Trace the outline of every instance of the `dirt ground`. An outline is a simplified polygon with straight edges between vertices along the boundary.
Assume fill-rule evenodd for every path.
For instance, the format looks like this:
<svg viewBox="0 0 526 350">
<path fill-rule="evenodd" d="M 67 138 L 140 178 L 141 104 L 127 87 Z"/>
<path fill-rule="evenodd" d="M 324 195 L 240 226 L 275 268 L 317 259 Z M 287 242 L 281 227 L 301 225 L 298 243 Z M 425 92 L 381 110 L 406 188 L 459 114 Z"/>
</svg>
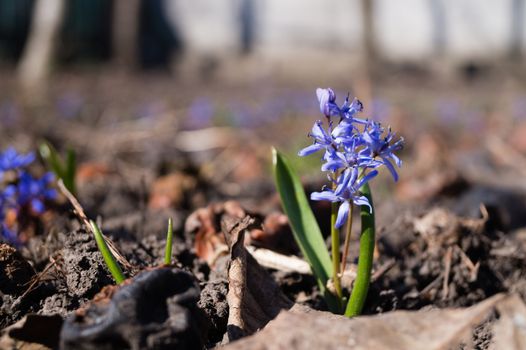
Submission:
<svg viewBox="0 0 526 350">
<path fill-rule="evenodd" d="M 48 140 L 61 150 L 71 147 L 78 153 L 77 197 L 88 217 L 97 220 L 122 257 L 128 282 L 116 288 L 89 229 L 83 226 L 65 197 L 50 205 L 39 221 L 22 233 L 23 245 L 17 248 L 0 244 L 0 328 L 5 328 L 32 314 L 57 318 L 53 329 L 51 319 L 35 320 L 37 327 L 48 324 L 47 340 L 30 332 L 17 338 L 63 349 L 139 348 L 202 348 L 224 343 L 229 330 L 229 238 L 221 222 L 253 217 L 254 221 L 243 242 L 248 248 L 290 257 L 300 256 L 273 185 L 270 170 L 270 145 L 283 149 L 301 174 L 307 192 L 319 189 L 325 180 L 317 168 L 317 159 L 295 159 L 295 152 L 310 142 L 305 136 L 318 115 L 314 88 L 300 83 L 260 82 L 251 86 L 206 83 L 183 84 L 155 74 L 131 78 L 116 76 L 79 79 L 64 73 L 52 84 L 50 101 L 37 109 L 23 108 L 6 79 L 0 101 L 0 150 L 12 145 L 21 151 L 35 150 L 40 140 Z M 378 87 L 372 116 L 389 124 L 407 140 L 399 183 L 393 185 L 386 175 L 373 184 L 377 216 L 377 244 L 373 280 L 363 314 L 372 315 L 396 311 L 472 306 L 499 293 L 516 293 L 526 301 L 526 185 L 522 179 L 526 171 L 526 95 L 517 84 L 510 83 L 495 93 L 493 76 L 436 87 L 425 76 L 406 80 L 403 88 L 397 88 L 400 78 L 385 79 Z M 327 311 L 311 273 L 269 266 L 264 269 L 291 302 Z M 480 324 L 474 334 L 474 349 L 489 349 L 494 334 L 486 325 L 499 317 L 495 316 Z M 174 265 L 163 266 L 166 226 L 169 217 L 174 218 Z M 322 228 L 328 226 L 330 207 L 322 202 L 311 203 Z M 356 266 L 358 251 L 358 230 L 355 226 L 348 263 L 352 271 Z M 36 170 L 44 170 L 41 161 Z"/>
</svg>

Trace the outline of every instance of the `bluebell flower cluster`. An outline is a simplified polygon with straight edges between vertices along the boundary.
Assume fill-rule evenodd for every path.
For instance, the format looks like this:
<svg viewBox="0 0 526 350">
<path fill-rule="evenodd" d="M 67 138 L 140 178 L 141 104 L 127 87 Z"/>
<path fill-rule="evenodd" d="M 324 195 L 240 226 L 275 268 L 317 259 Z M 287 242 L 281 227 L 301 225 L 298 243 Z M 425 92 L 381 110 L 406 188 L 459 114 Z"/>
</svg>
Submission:
<svg viewBox="0 0 526 350">
<path fill-rule="evenodd" d="M 326 118 L 326 126 L 322 120 L 317 120 L 308 136 L 314 139 L 313 144 L 299 151 L 298 156 L 306 156 L 323 150 L 322 165 L 321 170 L 327 173 L 331 186 L 325 188 L 320 192 L 311 193 L 311 200 L 325 200 L 340 203 L 335 227 L 340 228 L 347 220 L 350 207 L 353 204 L 360 206 L 368 206 L 372 213 L 372 207 L 367 198 L 360 193 L 360 188 L 378 174 L 378 168 L 385 166 L 390 172 L 394 180 L 398 181 L 398 174 L 395 167 L 401 167 L 402 162 L 395 153 L 403 148 L 403 137 L 395 141 L 395 134 L 389 129 L 385 129 L 380 123 L 356 117 L 363 109 L 362 103 L 356 99 L 352 101 L 347 97 L 341 106 L 336 103 L 336 95 L 332 89 L 328 88 L 324 89 L 318 88 L 316 92 L 320 107 L 320 111 Z"/>
<path fill-rule="evenodd" d="M 42 214 L 45 210 L 45 201 L 56 199 L 57 195 L 56 189 L 50 187 L 54 179 L 53 173 L 46 173 L 41 178 L 36 178 L 28 172 L 27 168 L 35 159 L 34 153 L 22 154 L 18 153 L 13 147 L 11 147 L 0 153 L 0 239 L 17 246 L 19 243 L 16 231 L 6 223 L 6 216 L 9 211 L 16 213 L 17 217 L 24 211 L 27 210 L 34 214 Z"/>
</svg>

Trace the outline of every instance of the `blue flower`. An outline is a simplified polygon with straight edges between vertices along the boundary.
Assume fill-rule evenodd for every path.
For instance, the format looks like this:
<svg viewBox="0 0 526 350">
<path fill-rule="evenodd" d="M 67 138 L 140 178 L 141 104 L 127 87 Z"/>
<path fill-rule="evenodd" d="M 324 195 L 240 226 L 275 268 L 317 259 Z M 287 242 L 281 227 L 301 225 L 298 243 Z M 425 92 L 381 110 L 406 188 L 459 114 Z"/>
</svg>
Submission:
<svg viewBox="0 0 526 350">
<path fill-rule="evenodd" d="M 365 147 L 360 153 L 363 155 L 369 156 L 376 159 L 379 158 L 381 163 L 386 166 L 391 173 L 396 182 L 398 179 L 398 175 L 391 161 L 393 161 L 400 168 L 403 162 L 393 153 L 402 149 L 404 142 L 403 138 L 400 138 L 399 140 L 392 144 L 391 143 L 394 137 L 394 133 L 389 129 L 386 135 L 384 137 L 385 131 L 381 124 L 376 122 L 370 122 L 366 127 L 362 137 Z"/>
<path fill-rule="evenodd" d="M 15 197 L 16 193 L 16 187 L 13 185 L 9 185 L 2 191 L 0 191 L 0 238 L 10 244 L 15 246 L 19 246 L 20 242 L 15 232 L 9 229 L 5 223 L 5 212 L 9 207 L 15 207 L 16 203 Z"/>
<path fill-rule="evenodd" d="M 393 163 L 400 167 L 402 163 L 395 153 L 403 148 L 403 138 L 393 143 L 394 135 L 389 128 L 387 134 L 381 124 L 356 117 L 357 114 L 363 110 L 363 106 L 359 100 L 355 99 L 351 102 L 348 95 L 341 107 L 337 105 L 335 92 L 331 88 L 324 89 L 318 88 L 316 92 L 320 107 L 320 112 L 328 118 L 328 128 L 324 129 L 322 121 L 316 121 L 309 136 L 314 138 L 314 143 L 298 152 L 299 156 L 306 156 L 321 150 L 325 150 L 322 160 L 321 170 L 329 173 L 328 177 L 333 189 L 311 193 L 311 200 L 325 200 L 341 203 L 335 226 L 339 229 L 347 219 L 350 203 L 357 205 L 367 205 L 372 212 L 372 207 L 365 196 L 361 195 L 360 188 L 377 175 L 381 166 L 387 167 L 396 182 L 398 175 Z M 340 116 L 338 123 L 334 126 L 331 117 Z"/>
<path fill-rule="evenodd" d="M 9 147 L 2 153 L 0 153 L 0 174 L 6 171 L 13 170 L 23 167 L 27 166 L 34 161 L 35 157 L 34 153 L 23 154 L 19 154 L 13 147 Z"/>
<path fill-rule="evenodd" d="M 4 213 L 6 206 L 6 198 L 4 195 L 3 191 L 1 192 L 0 193 L 0 222 L 2 222 L 5 218 L 5 213 Z"/>
<path fill-rule="evenodd" d="M 366 169 L 371 168 L 376 168 L 382 164 L 374 158 L 366 154 L 359 152 L 358 148 L 363 142 L 357 133 L 354 137 L 349 139 L 341 145 L 341 151 L 327 150 L 326 155 L 330 152 L 330 156 L 325 156 L 324 160 L 326 163 L 322 165 L 321 171 L 330 171 L 335 172 L 341 169 L 357 168 Z"/>
<path fill-rule="evenodd" d="M 4 241 L 18 248 L 21 244 L 20 240 L 17 235 L 13 230 L 9 229 L 5 223 L 0 223 L 0 238 Z"/>
<path fill-rule="evenodd" d="M 326 116 L 326 117 L 330 117 L 332 115 L 340 115 L 340 110 L 338 106 L 335 102 L 336 98 L 334 91 L 330 88 L 323 89 L 319 88 L 315 91 L 320 105 L 320 112 Z"/>
<path fill-rule="evenodd" d="M 358 180 L 354 176 L 354 180 L 351 184 L 351 179 L 345 176 L 341 175 L 339 180 L 341 183 L 337 186 L 335 190 L 327 190 L 320 192 L 313 192 L 311 195 L 311 200 L 325 200 L 333 202 L 341 202 L 338 212 L 335 227 L 340 228 L 347 220 L 351 201 L 357 206 L 367 205 L 372 213 L 372 208 L 368 200 L 365 196 L 361 195 L 358 189 L 365 184 L 368 180 L 376 175 L 376 173 L 371 172 L 368 176 Z"/>
<path fill-rule="evenodd" d="M 365 120 L 360 118 L 356 118 L 355 115 L 363 111 L 363 104 L 359 100 L 355 98 L 350 104 L 349 101 L 349 96 L 347 96 L 345 101 L 340 110 L 340 116 L 346 120 L 350 122 L 356 122 L 360 124 L 365 124 L 368 122 Z"/>
<path fill-rule="evenodd" d="M 299 151 L 298 154 L 300 156 L 306 156 L 316 152 L 322 149 L 327 149 L 332 147 L 334 141 L 332 137 L 323 127 L 322 123 L 319 119 L 314 125 L 311 132 L 308 136 L 314 138 L 314 144 L 307 147 Z"/>
<path fill-rule="evenodd" d="M 40 214 L 44 212 L 45 208 L 45 201 L 57 198 L 57 191 L 49 186 L 54 178 L 53 173 L 47 173 L 40 178 L 35 178 L 24 168 L 31 164 L 35 158 L 34 153 L 20 154 L 12 147 L 10 147 L 0 154 L 0 179 L 2 179 L 4 173 L 10 171 L 14 171 L 16 176 L 8 181 L 3 181 L 4 188 L 0 190 L 0 239 L 16 246 L 20 245 L 21 243 L 17 236 L 17 231 L 16 224 L 14 228 L 5 223 L 6 213 L 10 210 L 14 210 L 17 216 L 26 209 L 30 209 L 33 213 Z"/>
<path fill-rule="evenodd" d="M 321 89 L 323 88 L 317 88 L 316 93 L 320 106 L 320 112 L 326 116 L 326 117 L 337 116 L 350 122 L 357 122 L 361 124 L 365 124 L 366 120 L 354 117 L 356 114 L 363 111 L 363 104 L 357 99 L 355 99 L 351 102 L 349 102 L 349 96 L 347 96 L 342 106 L 340 108 L 336 102 L 336 95 L 331 88 Z"/>
<path fill-rule="evenodd" d="M 17 201 L 20 206 L 30 205 L 33 211 L 39 214 L 43 213 L 45 209 L 44 202 L 47 200 L 51 200 L 57 198 L 57 193 L 55 189 L 49 187 L 50 183 L 54 180 L 54 175 L 48 172 L 39 179 L 35 179 L 28 173 L 21 174 L 18 185 L 18 196 Z"/>
<path fill-rule="evenodd" d="M 16 194 L 17 190 L 15 185 L 10 184 L 5 187 L 1 192 L 0 190 L 0 208 L 11 207 L 15 206 L 16 204 Z"/>
</svg>

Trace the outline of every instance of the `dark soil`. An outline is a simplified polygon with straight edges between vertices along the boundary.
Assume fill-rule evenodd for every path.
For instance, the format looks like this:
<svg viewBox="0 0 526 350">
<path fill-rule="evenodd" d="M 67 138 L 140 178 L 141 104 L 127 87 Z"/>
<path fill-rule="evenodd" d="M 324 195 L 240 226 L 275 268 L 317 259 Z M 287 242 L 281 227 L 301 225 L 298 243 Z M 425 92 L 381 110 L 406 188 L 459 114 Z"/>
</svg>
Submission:
<svg viewBox="0 0 526 350">
<path fill-rule="evenodd" d="M 100 222 L 103 232 L 108 236 L 127 263 L 123 268 L 128 280 L 116 288 L 91 233 L 80 222 L 65 199 L 50 210 L 36 232 L 19 248 L 0 245 L 0 329 L 11 325 L 30 314 L 57 315 L 63 323 L 52 346 L 64 349 L 100 349 L 109 348 L 158 349 L 172 348 L 197 349 L 221 344 L 227 331 L 228 255 L 222 248 L 227 245 L 219 227 L 223 218 L 250 215 L 263 225 L 263 229 L 249 231 L 245 243 L 286 254 L 299 254 L 281 210 L 272 182 L 262 174 L 266 161 L 268 131 L 246 137 L 220 151 L 210 150 L 188 154 L 174 146 L 175 134 L 156 129 L 144 136 L 142 123 L 138 129 L 115 132 L 117 121 L 112 120 L 92 128 L 90 123 L 65 122 L 61 127 L 38 130 L 13 130 L 10 139 L 14 145 L 29 148 L 28 133 L 53 140 L 60 149 L 70 144 L 76 147 L 83 170 L 79 175 L 77 196 L 88 216 Z M 371 314 L 400 310 L 470 306 L 500 292 L 518 292 L 526 301 L 526 193 L 522 186 L 493 186 L 475 177 L 468 177 L 445 184 L 426 197 L 402 203 L 390 197 L 377 205 L 377 254 L 374 264 L 375 275 L 363 313 Z M 312 275 L 267 269 L 286 296 L 293 301 L 321 310 L 327 310 Z M 163 266 L 167 218 L 174 219 L 173 265 Z M 476 329 L 474 341 L 478 349 L 487 349 L 492 339 L 490 318 Z M 326 203 L 312 203 L 321 227 L 328 227 L 330 208 Z M 356 226 L 347 265 L 355 265 L 358 251 Z M 319 183 L 305 181 L 307 190 L 320 189 Z M 266 150 L 261 151 L 252 145 L 262 143 Z M 431 168 L 422 178 L 438 170 Z M 100 166 L 89 161 L 105 162 Z M 215 164 L 210 171 L 207 162 Z M 280 134 L 288 134 L 285 126 Z"/>
<path fill-rule="evenodd" d="M 23 250 L 25 258 L 15 249 L 3 244 L 0 251 L 2 304 L 0 308 L 2 327 L 8 326 L 29 313 L 48 315 L 58 314 L 65 319 L 60 339 L 62 349 L 114 348 L 159 349 L 177 344 L 182 348 L 199 348 L 201 344 L 209 347 L 220 343 L 224 336 L 228 317 L 228 306 L 226 299 L 228 284 L 222 258 L 211 268 L 195 255 L 192 243 L 187 237 L 177 236 L 174 245 L 175 264 L 186 270 L 155 269 L 148 272 L 138 272 L 160 264 L 164 249 L 164 220 L 170 213 L 147 210 L 118 216 L 106 221 L 104 225 L 121 253 L 134 268 L 124 273 L 136 276 L 133 284 L 111 291 L 106 291 L 113 283 L 91 234 L 82 229 L 37 238 Z M 417 210 L 407 208 L 388 226 L 383 226 L 380 217 L 378 246 L 380 257 L 375 264 L 375 269 L 384 271 L 373 282 L 364 313 L 371 314 L 400 309 L 416 310 L 428 307 L 452 307 L 472 305 L 499 292 L 514 291 L 526 296 L 524 260 L 526 256 L 526 235 L 520 230 L 510 230 L 495 213 L 476 217 L 462 217 L 436 203 Z M 319 309 L 326 309 L 312 276 L 269 270 L 289 298 Z M 491 340 L 490 329 L 482 324 L 475 333 L 478 348 L 485 349 Z M 138 225 L 159 229 L 153 235 L 136 229 Z M 128 314 L 130 309 L 144 311 L 140 314 Z M 519 220 L 511 214 L 508 222 Z M 132 329 L 141 330 L 134 333 L 129 333 Z M 78 225 L 72 222 L 68 226 Z"/>
</svg>

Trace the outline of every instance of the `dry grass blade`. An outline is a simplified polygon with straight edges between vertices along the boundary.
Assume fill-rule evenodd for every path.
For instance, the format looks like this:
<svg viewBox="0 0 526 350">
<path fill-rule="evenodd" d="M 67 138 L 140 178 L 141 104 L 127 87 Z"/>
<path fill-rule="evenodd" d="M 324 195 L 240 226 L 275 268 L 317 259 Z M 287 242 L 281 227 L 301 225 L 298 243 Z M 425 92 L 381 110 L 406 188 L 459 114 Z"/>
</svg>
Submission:
<svg viewBox="0 0 526 350">
<path fill-rule="evenodd" d="M 31 283 L 29 285 L 27 289 L 16 301 L 13 305 L 13 307 L 19 304 L 30 292 L 34 290 L 43 279 L 46 274 L 50 271 L 52 267 L 55 267 L 57 263 L 57 259 L 50 257 L 50 261 L 42 271 L 38 273 L 31 279 Z"/>
<path fill-rule="evenodd" d="M 453 251 L 453 247 L 448 247 L 446 254 L 444 258 L 444 266 L 445 264 L 444 272 L 444 276 L 442 290 L 443 288 L 442 296 L 442 300 L 446 300 L 448 296 L 449 292 L 449 277 L 451 269 L 452 255 Z"/>
<path fill-rule="evenodd" d="M 85 226 L 95 235 L 95 233 L 82 207 L 76 198 L 65 186 L 62 180 L 60 178 L 58 181 L 58 186 L 60 190 L 69 201 L 72 205 L 76 214 Z M 119 263 L 133 274 L 139 270 L 129 263 L 125 257 L 118 251 L 114 244 L 109 238 L 102 234 L 103 238 L 111 252 L 111 253 L 116 259 Z"/>
</svg>

